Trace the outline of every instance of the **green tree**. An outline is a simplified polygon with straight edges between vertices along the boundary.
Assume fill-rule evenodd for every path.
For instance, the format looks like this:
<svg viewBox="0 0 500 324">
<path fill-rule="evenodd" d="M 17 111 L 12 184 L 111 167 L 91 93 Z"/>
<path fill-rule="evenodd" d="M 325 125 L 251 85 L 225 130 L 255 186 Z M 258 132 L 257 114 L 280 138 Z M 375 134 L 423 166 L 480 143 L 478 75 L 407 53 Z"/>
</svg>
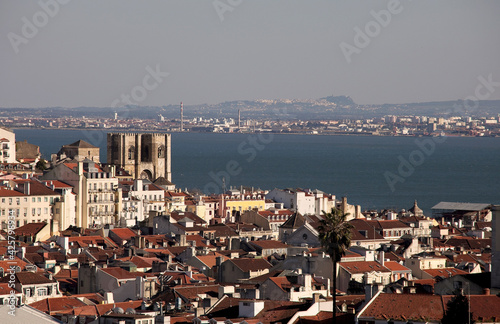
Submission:
<svg viewBox="0 0 500 324">
<path fill-rule="evenodd" d="M 349 246 L 350 246 L 352 225 L 346 221 L 347 217 L 349 214 L 333 207 L 329 213 L 323 212 L 323 220 L 320 221 L 319 232 L 319 239 L 323 248 L 330 257 L 333 264 L 333 323 L 336 323 L 336 290 L 337 264 L 345 253 Z"/>
<path fill-rule="evenodd" d="M 462 290 L 458 290 L 455 295 L 447 304 L 447 308 L 444 316 L 440 323 L 445 324 L 465 324 L 474 323 L 473 319 L 473 315 L 470 311 L 468 298 L 464 295 Z"/>
<path fill-rule="evenodd" d="M 44 159 L 40 159 L 36 164 L 36 168 L 42 171 L 47 169 L 46 162 Z"/>
</svg>

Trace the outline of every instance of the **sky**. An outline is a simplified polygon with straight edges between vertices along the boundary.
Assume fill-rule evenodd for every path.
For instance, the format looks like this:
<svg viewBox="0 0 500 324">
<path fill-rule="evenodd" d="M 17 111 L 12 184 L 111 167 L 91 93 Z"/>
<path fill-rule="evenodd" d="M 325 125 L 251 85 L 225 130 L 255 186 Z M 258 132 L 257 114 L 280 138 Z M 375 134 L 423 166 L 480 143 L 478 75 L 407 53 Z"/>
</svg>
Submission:
<svg viewBox="0 0 500 324">
<path fill-rule="evenodd" d="M 279 99 L 313 99 L 333 95 L 349 95 L 358 104 L 400 103 L 464 99 L 475 94 L 480 78 L 493 80 L 489 91 L 481 93 L 485 99 L 500 99 L 500 87 L 493 82 L 500 81 L 500 18 L 500 1 L 422 0 L 417 1 L 315 0 L 160 0 L 142 1 L 120 0 L 62 0 L 12 1 L 0 0 L 0 107 L 73 107 L 88 106 L 99 107 L 122 106 L 129 103 L 147 106 L 160 106 L 172 104 L 211 104 L 234 100 Z"/>
</svg>

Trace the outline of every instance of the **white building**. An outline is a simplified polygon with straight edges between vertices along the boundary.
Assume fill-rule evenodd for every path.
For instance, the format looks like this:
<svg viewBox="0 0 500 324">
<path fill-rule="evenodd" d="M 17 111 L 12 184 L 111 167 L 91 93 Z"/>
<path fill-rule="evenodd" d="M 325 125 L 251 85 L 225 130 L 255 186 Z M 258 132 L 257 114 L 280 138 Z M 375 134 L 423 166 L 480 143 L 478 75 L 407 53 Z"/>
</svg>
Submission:
<svg viewBox="0 0 500 324">
<path fill-rule="evenodd" d="M 131 226 L 135 225 L 135 221 L 142 221 L 148 218 L 150 211 L 154 211 L 161 212 L 165 211 L 165 193 L 164 189 L 152 183 L 148 180 L 136 179 L 130 187 L 128 193 L 124 187 L 124 196 L 122 200 L 122 211 L 120 211 L 120 215 L 121 221 L 126 223 L 126 226 Z"/>
<path fill-rule="evenodd" d="M 15 137 L 15 134 L 11 131 L 4 128 L 0 128 L 0 163 L 16 163 Z"/>
</svg>

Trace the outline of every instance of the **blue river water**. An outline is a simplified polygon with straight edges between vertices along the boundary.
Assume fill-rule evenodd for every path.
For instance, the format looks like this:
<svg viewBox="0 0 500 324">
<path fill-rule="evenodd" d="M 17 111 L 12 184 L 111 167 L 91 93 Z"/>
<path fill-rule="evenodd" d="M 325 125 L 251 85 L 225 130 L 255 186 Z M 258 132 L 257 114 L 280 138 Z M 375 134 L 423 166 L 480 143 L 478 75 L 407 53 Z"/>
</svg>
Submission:
<svg viewBox="0 0 500 324">
<path fill-rule="evenodd" d="M 226 188 L 241 185 L 264 189 L 283 188 L 304 188 L 317 189 L 339 196 L 348 196 L 348 203 L 361 205 L 362 209 L 411 208 L 415 199 L 427 215 L 431 215 L 431 207 L 441 201 L 491 203 L 500 203 L 500 138 L 476 138 L 456 137 L 434 138 L 355 136 L 277 135 L 194 133 L 172 133 L 172 180 L 178 187 L 205 191 L 220 192 L 224 184 Z M 15 129 L 16 141 L 26 140 L 39 146 L 44 157 L 50 160 L 50 154 L 55 153 L 64 145 L 82 139 L 100 148 L 101 161 L 106 162 L 106 131 Z"/>
</svg>

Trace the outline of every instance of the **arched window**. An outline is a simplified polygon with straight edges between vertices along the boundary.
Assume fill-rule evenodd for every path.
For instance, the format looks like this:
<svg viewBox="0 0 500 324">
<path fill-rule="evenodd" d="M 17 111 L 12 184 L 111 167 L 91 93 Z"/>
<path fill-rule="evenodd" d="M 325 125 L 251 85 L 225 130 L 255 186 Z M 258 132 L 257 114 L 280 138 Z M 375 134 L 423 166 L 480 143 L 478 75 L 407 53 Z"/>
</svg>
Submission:
<svg viewBox="0 0 500 324">
<path fill-rule="evenodd" d="M 164 156 L 165 152 L 165 147 L 164 145 L 160 145 L 158 148 L 158 158 L 163 158 L 165 155 Z"/>
<path fill-rule="evenodd" d="M 128 152 L 128 159 L 130 160 L 134 159 L 135 155 L 135 148 L 134 146 L 130 146 Z"/>
</svg>

